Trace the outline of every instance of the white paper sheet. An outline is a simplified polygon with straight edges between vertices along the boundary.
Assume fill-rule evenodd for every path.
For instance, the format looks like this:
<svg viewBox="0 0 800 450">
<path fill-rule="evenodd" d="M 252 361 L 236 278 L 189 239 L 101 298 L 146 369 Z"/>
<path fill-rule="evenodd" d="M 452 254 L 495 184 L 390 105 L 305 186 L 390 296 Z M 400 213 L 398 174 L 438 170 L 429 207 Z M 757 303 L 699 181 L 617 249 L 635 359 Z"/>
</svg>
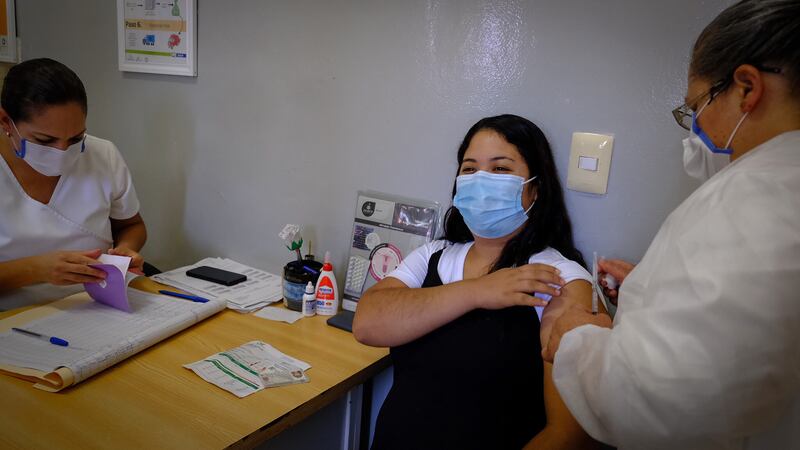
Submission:
<svg viewBox="0 0 800 450">
<path fill-rule="evenodd" d="M 204 359 L 184 366 L 189 369 L 208 382 L 228 391 L 241 398 L 269 387 L 306 382 L 308 381 L 305 371 L 311 368 L 310 364 L 282 353 L 270 345 L 260 341 L 251 341 L 239 347 L 212 355 Z"/>
<path fill-rule="evenodd" d="M 303 317 L 302 313 L 283 308 L 273 307 L 265 307 L 254 314 L 254 316 L 275 321 L 280 321 L 292 324 Z"/>
<path fill-rule="evenodd" d="M 242 312 L 248 312 L 256 310 L 269 303 L 281 300 L 283 296 L 281 277 L 255 268 L 244 265 L 232 260 L 223 258 L 206 258 L 192 265 L 183 267 L 159 274 L 152 277 L 155 281 L 172 286 L 203 297 L 228 301 L 229 308 Z M 200 266 L 208 266 L 243 274 L 247 276 L 247 281 L 231 286 L 227 286 L 190 277 L 186 275 L 187 270 Z"/>
</svg>

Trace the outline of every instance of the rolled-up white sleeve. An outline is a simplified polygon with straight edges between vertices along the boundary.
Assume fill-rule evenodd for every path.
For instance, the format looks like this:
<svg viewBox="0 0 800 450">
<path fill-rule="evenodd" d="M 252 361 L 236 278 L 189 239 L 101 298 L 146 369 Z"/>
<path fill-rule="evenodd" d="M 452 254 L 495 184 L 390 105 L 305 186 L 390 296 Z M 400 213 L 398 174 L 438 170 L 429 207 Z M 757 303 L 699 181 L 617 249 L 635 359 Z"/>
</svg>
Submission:
<svg viewBox="0 0 800 450">
<path fill-rule="evenodd" d="M 433 253 L 443 246 L 439 240 L 426 244 L 414 250 L 400 263 L 396 269 L 386 276 L 398 279 L 410 288 L 417 288 L 421 287 L 427 274 L 429 260 Z"/>
<path fill-rule="evenodd" d="M 132 179 L 130 172 L 123 158 L 114 144 L 110 144 L 112 147 L 108 153 L 110 170 L 113 185 L 112 192 L 111 205 L 109 214 L 110 218 L 120 220 L 128 219 L 139 213 L 140 205 Z"/>
</svg>

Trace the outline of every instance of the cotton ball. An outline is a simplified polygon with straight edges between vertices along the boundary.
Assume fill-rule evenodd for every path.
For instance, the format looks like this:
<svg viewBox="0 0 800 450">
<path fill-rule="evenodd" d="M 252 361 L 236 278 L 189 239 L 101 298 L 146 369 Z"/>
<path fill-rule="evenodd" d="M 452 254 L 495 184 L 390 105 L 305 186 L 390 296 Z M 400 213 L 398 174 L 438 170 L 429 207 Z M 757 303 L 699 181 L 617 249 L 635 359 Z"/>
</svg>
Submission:
<svg viewBox="0 0 800 450">
<path fill-rule="evenodd" d="M 610 274 L 606 273 L 604 276 L 604 279 L 609 290 L 616 290 L 619 285 L 618 281 Z"/>
</svg>

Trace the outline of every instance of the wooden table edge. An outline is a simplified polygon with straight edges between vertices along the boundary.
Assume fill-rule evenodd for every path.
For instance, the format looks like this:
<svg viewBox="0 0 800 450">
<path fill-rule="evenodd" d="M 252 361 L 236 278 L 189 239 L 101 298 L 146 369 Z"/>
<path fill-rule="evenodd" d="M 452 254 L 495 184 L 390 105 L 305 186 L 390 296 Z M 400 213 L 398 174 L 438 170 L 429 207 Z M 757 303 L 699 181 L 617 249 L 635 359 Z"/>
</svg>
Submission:
<svg viewBox="0 0 800 450">
<path fill-rule="evenodd" d="M 276 436 L 282 432 L 296 425 L 313 414 L 327 406 L 343 396 L 354 387 L 364 383 L 371 378 L 392 365 L 389 353 L 353 375 L 310 400 L 269 423 L 264 425 L 254 432 L 226 448 L 234 450 L 249 450 Z"/>
</svg>

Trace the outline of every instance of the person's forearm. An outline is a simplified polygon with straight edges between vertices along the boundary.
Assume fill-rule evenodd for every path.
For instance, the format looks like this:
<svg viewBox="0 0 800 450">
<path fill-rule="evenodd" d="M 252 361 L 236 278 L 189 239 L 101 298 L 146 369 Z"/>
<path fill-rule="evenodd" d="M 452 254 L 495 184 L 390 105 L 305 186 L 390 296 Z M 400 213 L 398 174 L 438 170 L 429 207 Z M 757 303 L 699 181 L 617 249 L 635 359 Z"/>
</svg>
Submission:
<svg viewBox="0 0 800 450">
<path fill-rule="evenodd" d="M 124 247 L 134 251 L 139 252 L 146 242 L 147 236 L 146 228 L 144 222 L 141 222 L 132 224 L 119 229 L 114 235 L 114 247 Z"/>
<path fill-rule="evenodd" d="M 582 428 L 572 415 L 562 400 L 553 382 L 552 373 L 552 364 L 544 361 L 543 368 L 543 395 L 547 424 L 524 448 L 529 450 L 540 449 L 589 449 L 600 448 L 600 444 L 593 440 Z"/>
<path fill-rule="evenodd" d="M 358 341 L 368 345 L 385 347 L 402 345 L 428 333 L 474 309 L 473 290 L 469 281 L 463 281 L 441 286 L 426 288 L 389 288 L 372 291 L 368 290 L 359 302 L 353 326 L 354 335 Z"/>
<path fill-rule="evenodd" d="M 41 282 L 38 275 L 35 262 L 35 257 L 28 257 L 0 263 L 0 292 L 15 289 L 37 283 Z"/>
</svg>

